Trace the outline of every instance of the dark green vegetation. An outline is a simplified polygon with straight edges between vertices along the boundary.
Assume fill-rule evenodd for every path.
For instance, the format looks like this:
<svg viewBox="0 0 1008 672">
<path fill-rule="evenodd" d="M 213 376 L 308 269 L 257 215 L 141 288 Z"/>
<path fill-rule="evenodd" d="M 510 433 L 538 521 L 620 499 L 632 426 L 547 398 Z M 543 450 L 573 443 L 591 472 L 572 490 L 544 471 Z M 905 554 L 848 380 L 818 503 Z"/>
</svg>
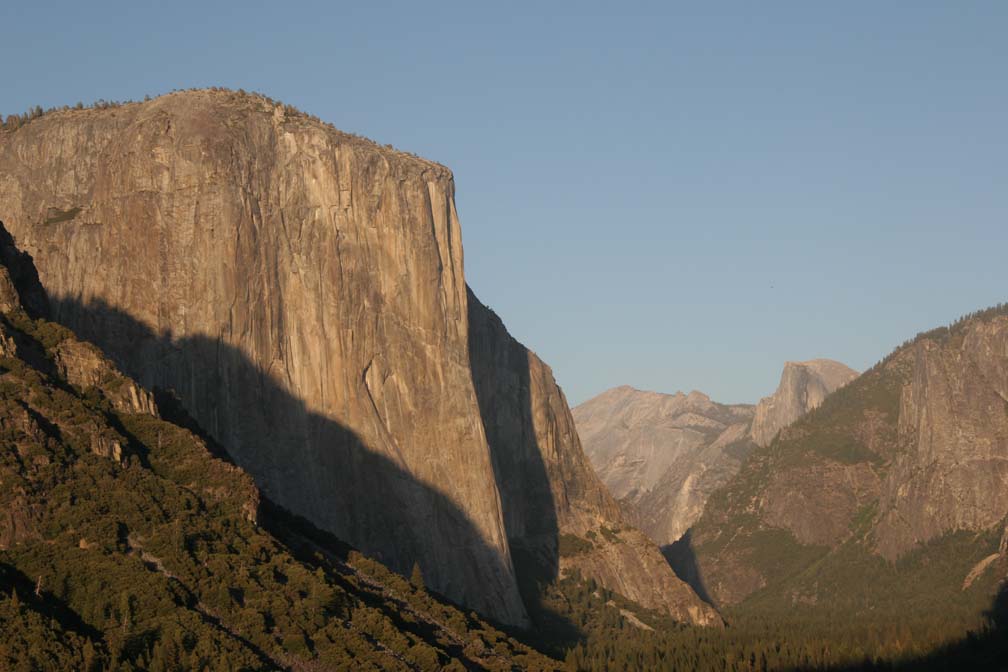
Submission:
<svg viewBox="0 0 1008 672">
<path fill-rule="evenodd" d="M 804 606 L 773 613 L 745 606 L 726 611 L 729 624 L 724 630 L 685 626 L 627 601 L 590 581 L 573 575 L 545 586 L 538 609 L 531 614 L 537 626 L 530 642 L 555 656 L 565 658 L 567 670 L 603 671 L 636 670 L 696 670 L 700 672 L 747 672 L 777 670 L 1001 670 L 1008 661 L 1008 590 L 1003 589 L 986 613 L 968 617 L 936 602 L 929 617 L 907 618 L 894 609 L 876 617 L 849 617 Z"/>
<path fill-rule="evenodd" d="M 0 364 L 0 670 L 202 670 L 555 669 L 557 664 L 484 622 L 427 593 L 419 575 L 411 582 L 261 499 L 249 476 L 211 451 L 199 435 L 161 418 L 117 409 L 101 386 L 78 390 L 56 373 L 53 348 L 72 335 L 64 329 L 15 310 L 0 318 L 4 353 Z"/>
</svg>

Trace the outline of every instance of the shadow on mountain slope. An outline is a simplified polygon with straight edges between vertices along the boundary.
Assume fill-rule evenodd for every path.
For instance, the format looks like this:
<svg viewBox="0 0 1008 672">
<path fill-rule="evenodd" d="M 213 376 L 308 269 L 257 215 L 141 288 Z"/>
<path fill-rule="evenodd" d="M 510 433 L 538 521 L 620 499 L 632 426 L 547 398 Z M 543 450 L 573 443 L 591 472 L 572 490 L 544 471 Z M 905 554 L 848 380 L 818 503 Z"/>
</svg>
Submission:
<svg viewBox="0 0 1008 672">
<path fill-rule="evenodd" d="M 692 528 L 690 528 L 675 542 L 661 547 L 662 554 L 674 572 L 680 579 L 688 584 L 704 602 L 716 606 L 708 592 L 702 578 L 696 554 L 691 541 Z"/>
<path fill-rule="evenodd" d="M 98 346 L 125 373 L 156 393 L 160 406 L 171 419 L 213 439 L 236 464 L 251 474 L 267 499 L 357 547 L 395 571 L 407 576 L 417 562 L 428 586 L 453 601 L 492 617 L 510 617 L 514 626 L 515 613 L 507 611 L 512 569 L 506 558 L 488 545 L 464 512 L 439 491 L 419 481 L 392 460 L 368 447 L 354 431 L 310 409 L 237 349 L 220 340 L 199 335 L 176 337 L 171 332 L 157 333 L 123 311 L 101 300 L 83 302 L 67 297 L 50 297 L 52 318 Z M 244 388 L 245 397 L 260 401 L 256 408 L 236 407 L 226 390 L 235 386 Z M 265 443 L 269 450 L 256 450 Z"/>
</svg>

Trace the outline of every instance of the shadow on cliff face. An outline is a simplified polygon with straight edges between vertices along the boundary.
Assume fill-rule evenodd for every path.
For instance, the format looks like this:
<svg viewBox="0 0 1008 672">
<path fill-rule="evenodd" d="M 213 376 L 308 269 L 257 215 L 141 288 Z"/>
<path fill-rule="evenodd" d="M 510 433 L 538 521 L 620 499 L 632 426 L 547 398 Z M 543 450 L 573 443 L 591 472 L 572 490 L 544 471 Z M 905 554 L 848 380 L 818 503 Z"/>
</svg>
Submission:
<svg viewBox="0 0 1008 672">
<path fill-rule="evenodd" d="M 572 645 L 582 637 L 582 633 L 564 617 L 546 608 L 541 600 L 542 588 L 557 579 L 559 571 L 559 529 L 557 512 L 548 472 L 535 430 L 529 351 L 508 333 L 499 317 L 483 304 L 468 287 L 469 353 L 470 367 L 483 423 L 492 458 L 509 544 L 522 598 L 532 620 L 536 635 L 546 643 Z"/>
<path fill-rule="evenodd" d="M 7 269 L 22 306 L 32 318 L 44 317 L 49 314 L 49 307 L 47 294 L 40 281 L 37 270 L 31 255 L 20 250 L 6 227 L 0 221 L 0 262 Z"/>
<path fill-rule="evenodd" d="M 405 576 L 417 562 L 428 586 L 450 600 L 475 610 L 504 625 L 520 625 L 523 614 L 515 612 L 510 566 L 497 550 L 488 546 L 464 512 L 438 491 L 420 482 L 388 458 L 371 450 L 353 430 L 310 410 L 237 349 L 216 339 L 200 336 L 175 337 L 170 333 L 156 333 L 124 312 L 100 300 L 83 302 L 70 298 L 50 297 L 52 318 L 99 347 L 121 370 L 155 393 L 165 417 L 214 440 L 231 460 L 251 474 L 267 499 L 349 543 Z M 236 385 L 253 390 L 261 405 L 255 409 L 231 407 L 225 390 Z M 255 449 L 265 443 L 270 449 Z"/>
<path fill-rule="evenodd" d="M 674 572 L 680 579 L 688 584 L 704 602 L 716 607 L 704 584 L 695 550 L 692 544 L 692 528 L 690 528 L 679 539 L 672 543 L 661 547 L 661 552 Z"/>
</svg>

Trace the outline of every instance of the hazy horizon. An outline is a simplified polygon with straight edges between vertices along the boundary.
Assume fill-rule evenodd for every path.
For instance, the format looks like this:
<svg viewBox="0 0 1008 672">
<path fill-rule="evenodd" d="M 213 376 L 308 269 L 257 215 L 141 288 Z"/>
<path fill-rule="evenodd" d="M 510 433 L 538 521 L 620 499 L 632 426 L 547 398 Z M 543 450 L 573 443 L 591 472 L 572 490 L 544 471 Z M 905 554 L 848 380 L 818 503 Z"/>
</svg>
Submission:
<svg viewBox="0 0 1008 672">
<path fill-rule="evenodd" d="M 8 79 L 0 114 L 95 100 L 141 99 L 177 88 L 220 86 L 260 91 L 348 130 L 443 163 L 455 172 L 469 284 L 519 339 L 551 365 L 572 406 L 618 384 L 669 393 L 697 389 L 722 403 L 754 403 L 775 389 L 784 361 L 831 358 L 863 371 L 914 334 L 1007 299 L 1008 101 L 1004 63 L 1008 62 L 1008 5 L 992 2 L 903 8 L 862 3 L 835 6 L 731 4 L 716 12 L 651 4 L 616 10 L 578 4 L 497 9 L 447 3 L 436 7 L 247 6 L 241 14 L 216 6 L 182 2 L 167 9 L 123 4 L 102 12 L 86 5 L 4 6 L 0 20 L 11 28 L 0 54 L 17 73 Z"/>
</svg>

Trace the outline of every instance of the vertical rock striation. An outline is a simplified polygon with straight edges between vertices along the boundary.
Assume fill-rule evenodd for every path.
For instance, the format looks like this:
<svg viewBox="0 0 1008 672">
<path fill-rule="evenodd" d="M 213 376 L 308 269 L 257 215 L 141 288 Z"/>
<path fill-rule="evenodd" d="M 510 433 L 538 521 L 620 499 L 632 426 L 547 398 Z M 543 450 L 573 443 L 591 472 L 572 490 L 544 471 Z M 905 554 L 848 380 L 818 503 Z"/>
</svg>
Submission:
<svg viewBox="0 0 1008 672">
<path fill-rule="evenodd" d="M 996 526 L 1008 513 L 1008 319 L 977 323 L 943 342 L 926 338 L 911 346 L 912 366 L 909 383 L 902 390 L 897 432 L 899 449 L 886 480 L 880 499 L 881 518 L 878 525 L 879 553 L 893 560 L 921 543 L 954 530 L 981 530 Z"/>
</svg>

